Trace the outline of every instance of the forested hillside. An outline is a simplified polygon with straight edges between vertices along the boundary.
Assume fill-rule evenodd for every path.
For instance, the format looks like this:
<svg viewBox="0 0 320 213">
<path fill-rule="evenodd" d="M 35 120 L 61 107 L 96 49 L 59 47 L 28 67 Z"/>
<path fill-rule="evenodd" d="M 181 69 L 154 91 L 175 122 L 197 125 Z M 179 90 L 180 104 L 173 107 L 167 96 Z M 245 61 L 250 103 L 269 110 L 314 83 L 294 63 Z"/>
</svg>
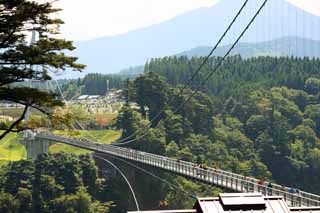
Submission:
<svg viewBox="0 0 320 213">
<path fill-rule="evenodd" d="M 82 91 L 82 94 L 95 95 L 105 95 L 108 91 L 110 89 L 118 89 L 122 87 L 123 86 L 122 81 L 122 79 L 118 76 L 109 75 L 95 74 L 89 74 L 85 76 L 86 77 L 82 80 L 82 84 L 84 87 Z"/>
<path fill-rule="evenodd" d="M 240 99 L 249 92 L 255 89 L 270 89 L 277 86 L 285 86 L 294 89 L 304 90 L 306 80 L 311 77 L 320 78 L 320 59 L 299 58 L 279 57 L 281 58 L 269 57 L 263 57 L 243 59 L 239 56 L 234 56 L 226 59 L 222 66 L 213 74 L 209 81 L 201 90 L 215 98 L 221 98 L 225 99 L 231 96 Z M 145 65 L 147 72 L 154 72 L 164 77 L 168 83 L 174 86 L 185 83 L 203 60 L 203 58 L 193 58 L 189 60 L 187 57 L 164 57 L 166 58 L 154 59 Z M 221 58 L 211 58 L 207 64 L 202 70 L 200 75 L 191 83 L 191 88 L 197 88 L 206 76 Z"/>
<path fill-rule="evenodd" d="M 39 157 L 36 161 L 20 161 L 9 164 L 1 170 L 0 177 L 0 212 L 77 212 L 81 213 L 98 212 L 104 213 L 108 212 L 112 204 L 105 195 L 107 188 L 105 179 L 98 179 L 98 172 L 94 162 L 89 156 L 80 156 L 79 158 L 71 155 L 58 155 L 50 156 L 44 155 Z"/>
<path fill-rule="evenodd" d="M 320 57 L 320 42 L 318 41 L 305 38 L 295 37 L 285 37 L 274 40 L 255 43 L 240 43 L 235 47 L 231 53 L 231 55 L 240 55 L 245 58 L 248 58 L 262 56 L 284 56 L 304 57 Z M 199 57 L 203 57 L 209 54 L 212 48 L 213 47 L 208 46 L 206 47 L 197 47 L 187 51 L 178 54 L 178 56 Z M 227 52 L 231 45 L 226 45 L 217 48 L 213 55 L 216 56 L 223 56 Z"/>
<path fill-rule="evenodd" d="M 118 75 L 106 75 L 94 73 L 93 74 L 89 74 L 84 77 L 85 78 L 80 78 L 76 80 L 70 80 L 66 83 L 62 85 L 62 90 L 66 98 L 69 99 L 74 97 L 78 95 L 106 95 L 107 91 L 113 89 L 119 89 L 123 88 L 124 84 L 124 80 L 122 76 Z"/>
<path fill-rule="evenodd" d="M 315 40 L 305 38 L 295 37 L 282 37 L 274 40 L 254 43 L 250 42 L 247 43 L 245 42 L 238 43 L 229 55 L 239 55 L 243 58 L 250 58 L 262 56 L 279 57 L 302 57 L 300 58 L 309 57 L 316 57 L 316 58 L 320 56 L 320 42 Z M 204 57 L 208 55 L 213 48 L 210 46 L 200 46 L 187 50 L 175 55 L 177 57 L 181 57 L 186 56 L 190 59 L 194 57 Z M 144 72 L 144 66 L 131 67 L 131 68 L 120 71 L 119 74 L 121 76 L 125 76 L 129 78 L 132 78 Z M 217 48 L 213 55 L 217 57 L 221 57 L 227 52 L 231 45 L 225 45 Z"/>
<path fill-rule="evenodd" d="M 124 73 L 115 75 L 109 74 L 111 75 L 105 75 L 96 73 L 87 74 L 84 78 L 72 79 L 61 79 L 56 81 L 46 82 L 37 81 L 33 82 L 21 82 L 13 84 L 18 87 L 28 87 L 37 88 L 42 90 L 56 93 L 60 95 L 60 88 L 64 95 L 66 99 L 70 99 L 76 96 L 83 95 L 106 95 L 107 91 L 113 89 L 122 89 L 124 86 L 124 82 L 126 78 L 134 78 L 138 74 L 132 74 L 134 75 Z"/>
<path fill-rule="evenodd" d="M 206 86 L 175 114 L 174 110 L 193 92 L 189 88 L 180 95 L 180 84 L 185 83 L 202 59 L 196 58 L 191 59 L 172 57 L 151 60 L 146 66 L 146 74 L 133 81 L 128 91 L 131 101 L 135 101 L 140 106 L 140 110 L 135 111 L 129 107 L 124 107 L 118 118 L 117 127 L 124 129 L 123 138 L 137 130 L 142 135 L 149 122 L 164 106 L 167 110 L 153 123 L 148 135 L 127 145 L 134 148 L 200 163 L 267 180 L 273 180 L 280 184 L 296 187 L 315 193 L 320 190 L 319 180 L 320 176 L 320 70 L 320 59 L 307 59 L 262 57 L 244 60 L 237 56 L 228 58 L 221 68 L 214 75 Z M 200 78 L 193 82 L 192 88 L 196 88 L 204 77 L 216 62 L 217 58 L 212 58 L 203 71 Z"/>
<path fill-rule="evenodd" d="M 219 58 L 212 58 L 202 71 L 200 77 L 180 95 L 181 87 L 201 62 L 202 58 L 171 57 L 151 60 L 146 66 L 145 74 L 128 83 L 128 88 L 123 91 L 128 103 L 121 110 L 115 124 L 115 128 L 121 129 L 123 139 L 137 131 L 136 141 L 125 145 L 133 148 L 176 158 L 231 171 L 265 180 L 271 180 L 281 184 L 316 193 L 320 190 L 320 106 L 320 59 L 279 58 L 263 57 L 248 59 L 235 56 L 227 59 L 205 87 L 177 112 L 175 112 L 179 105 L 184 102 L 210 71 Z M 91 159 L 87 157 L 74 158 L 63 155 L 52 157 L 44 156 L 34 163 L 23 161 L 14 163 L 11 170 L 2 170 L 0 185 L 1 190 L 0 209 L 7 204 L 17 209 L 28 208 L 52 209 L 62 211 L 67 208 L 74 208 L 78 213 L 77 202 L 85 203 L 84 209 L 89 207 L 94 210 L 109 208 L 103 202 L 114 201 L 116 205 L 110 208 L 110 212 L 124 212 L 135 209 L 131 194 L 121 176 L 117 175 L 105 182 L 96 175 L 96 170 Z M 206 185 L 155 169 L 145 168 L 169 182 L 173 185 L 166 184 L 119 161 L 113 161 L 125 172 L 133 186 L 142 209 L 162 209 L 191 208 L 195 200 L 190 194 L 198 196 L 213 196 L 225 190 Z M 152 124 L 152 129 L 147 131 L 150 120 L 158 114 L 164 106 L 166 110 Z M 32 193 L 38 193 L 42 196 L 39 203 L 29 198 Z M 136 109 L 130 107 L 129 102 L 136 102 L 140 108 Z M 105 163 L 100 165 L 102 170 L 105 170 Z M 92 192 L 92 187 L 97 190 Z"/>
</svg>

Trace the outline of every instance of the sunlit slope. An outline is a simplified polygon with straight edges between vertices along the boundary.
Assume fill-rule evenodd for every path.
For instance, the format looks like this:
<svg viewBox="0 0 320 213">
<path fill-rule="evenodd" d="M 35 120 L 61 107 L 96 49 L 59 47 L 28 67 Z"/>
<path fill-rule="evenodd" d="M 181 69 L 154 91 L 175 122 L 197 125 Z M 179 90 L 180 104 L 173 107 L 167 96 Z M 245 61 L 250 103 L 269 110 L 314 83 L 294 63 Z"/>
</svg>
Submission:
<svg viewBox="0 0 320 213">
<path fill-rule="evenodd" d="M 112 142 L 120 138 L 121 134 L 121 132 L 120 131 L 108 130 L 103 130 L 85 131 L 75 130 L 73 131 L 55 131 L 54 134 L 79 139 L 83 139 L 85 138 L 89 140 L 96 141 L 107 144 Z M 71 153 L 79 155 L 89 153 L 91 152 L 83 149 L 73 147 L 68 145 L 58 143 L 51 146 L 50 147 L 50 153 L 59 153 L 63 152 L 67 153 Z"/>
<path fill-rule="evenodd" d="M 0 164 L 3 164 L 9 161 L 18 161 L 27 158 L 27 153 L 25 147 L 19 142 L 22 138 L 22 133 L 16 134 L 18 133 L 12 133 L 0 141 Z M 54 133 L 58 135 L 80 139 L 81 138 L 87 138 L 91 140 L 97 139 L 100 143 L 110 143 L 118 139 L 121 135 L 121 131 L 107 130 L 83 131 L 74 130 L 76 131 L 55 131 Z M 53 145 L 49 148 L 50 153 L 62 153 L 60 152 L 70 153 L 78 155 L 89 153 L 89 151 L 62 144 L 58 143 Z"/>
<path fill-rule="evenodd" d="M 24 159 L 26 159 L 27 153 L 25 147 L 18 141 L 21 139 L 22 135 L 22 133 L 18 134 L 16 133 L 12 133 L 8 135 L 7 135 L 4 139 L 0 141 L 0 164 L 5 162 L 8 161 L 18 161 Z"/>
</svg>

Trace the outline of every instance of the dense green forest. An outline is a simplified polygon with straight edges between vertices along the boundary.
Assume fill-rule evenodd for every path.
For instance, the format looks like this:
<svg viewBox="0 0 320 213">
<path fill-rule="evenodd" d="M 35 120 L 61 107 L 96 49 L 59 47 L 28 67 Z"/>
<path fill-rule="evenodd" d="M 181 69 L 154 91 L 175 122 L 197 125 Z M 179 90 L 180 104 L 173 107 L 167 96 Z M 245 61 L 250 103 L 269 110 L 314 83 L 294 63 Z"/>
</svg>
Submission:
<svg viewBox="0 0 320 213">
<path fill-rule="evenodd" d="M 15 162 L 6 166 L 8 168 L 2 168 L 0 176 L 0 212 L 14 213 L 19 212 L 78 212 L 82 213 L 95 212 L 107 213 L 113 205 L 105 194 L 107 187 L 105 179 L 99 179 L 97 167 L 91 157 L 85 155 L 78 157 L 70 155 L 45 155 L 41 156 L 35 161 L 23 161 Z"/>
<path fill-rule="evenodd" d="M 181 85 L 186 81 L 201 62 L 202 58 L 193 58 L 189 60 L 184 57 L 179 58 L 175 57 L 151 60 L 146 66 L 146 73 L 135 80 L 131 83 L 126 95 L 130 101 L 136 102 L 141 107 L 137 112 L 128 106 L 124 107 L 118 118 L 117 127 L 123 129 L 123 138 L 137 130 L 142 135 L 150 123 L 150 119 L 159 113 L 162 108 L 166 107 L 165 112 L 151 124 L 152 128 L 147 136 L 127 145 L 134 148 L 200 163 L 267 180 L 272 180 L 278 183 L 316 193 L 320 190 L 319 178 L 320 174 L 320 59 L 279 58 L 263 57 L 244 60 L 238 56 L 228 58 L 220 69 L 213 76 L 208 84 L 177 112 L 174 111 L 192 93 L 192 89 L 197 88 L 206 73 L 210 71 L 219 58 L 212 58 L 198 79 L 180 95 Z"/>
<path fill-rule="evenodd" d="M 176 110 L 192 93 L 219 58 L 211 58 L 209 65 L 204 67 L 201 77 L 197 78 L 190 88 L 184 89 L 181 95 L 182 86 L 201 62 L 201 58 L 188 59 L 184 57 L 179 58 L 175 57 L 151 60 L 146 66 L 145 74 L 125 84 L 129 87 L 124 92 L 127 103 L 121 110 L 115 123 L 115 128 L 122 130 L 122 138 L 126 137 L 137 131 L 136 138 L 148 132 L 143 138 L 126 145 L 132 148 L 207 165 L 266 180 L 271 180 L 281 184 L 316 193 L 320 190 L 320 106 L 320 64 L 318 59 L 276 58 L 265 57 L 245 59 L 235 56 L 225 61 L 221 69 L 215 73 L 208 84 L 177 112 Z M 149 171 L 170 182 L 172 187 L 120 161 L 113 160 L 124 171 L 136 192 L 141 209 L 160 209 L 191 208 L 195 199 L 184 192 L 198 196 L 213 196 L 226 190 L 203 184 L 155 169 L 143 167 Z M 136 209 L 126 184 L 119 174 L 97 185 L 99 193 L 92 193 L 87 184 L 84 167 L 80 166 L 76 176 L 79 181 L 75 191 L 65 191 L 52 198 L 42 197 L 43 208 L 66 208 L 56 202 L 68 196 L 76 197 L 83 193 L 89 196 L 87 206 L 109 208 L 110 213 Z M 10 200 L 9 204 L 21 209 L 21 202 L 18 188 L 27 188 L 30 192 L 42 190 L 41 185 L 31 181 L 22 174 L 29 174 L 37 180 L 37 167 L 29 162 L 22 161 L 14 164 L 14 168 L 4 175 L 0 184 L 4 198 L 10 197 L 0 202 L 5 204 Z M 40 174 L 51 176 L 49 183 L 65 186 L 65 190 L 74 186 L 59 182 L 60 167 L 70 165 L 68 160 L 61 160 L 62 156 L 55 160 L 56 157 L 46 156 L 49 160 L 37 159 L 44 171 Z M 87 164 L 91 159 L 82 160 L 72 159 L 79 165 Z M 132 108 L 130 102 L 136 102 L 140 108 Z M 157 118 L 152 120 L 164 107 L 165 111 Z M 12 185 L 15 181 L 14 189 L 7 190 L 6 185 Z M 29 209 L 37 205 L 30 200 Z M 114 201 L 115 206 L 110 207 L 108 201 Z M 101 182 L 94 174 L 96 184 Z M 22 164 L 30 165 L 22 169 Z M 40 181 L 48 181 L 44 176 Z M 147 131 L 149 124 L 151 129 Z M 14 181 L 18 177 L 22 179 Z M 64 205 L 72 205 L 71 202 Z"/>
<path fill-rule="evenodd" d="M 113 89 L 122 89 L 124 86 L 124 78 L 119 75 L 108 75 L 98 74 L 92 73 L 94 74 L 89 74 L 84 77 L 83 79 L 71 80 L 69 82 L 62 85 L 62 89 L 64 94 L 67 99 L 70 99 L 78 95 L 106 95 L 107 91 Z"/>
<path fill-rule="evenodd" d="M 212 76 L 209 81 L 202 90 L 204 92 L 210 95 L 214 98 L 218 97 L 224 99 L 232 96 L 233 98 L 242 97 L 244 92 L 253 88 L 270 90 L 272 87 L 283 86 L 293 89 L 304 90 L 306 80 L 311 77 L 320 78 L 320 74 L 319 70 L 320 64 L 320 59 L 298 58 L 278 57 L 280 58 L 270 57 L 260 57 L 243 59 L 239 56 L 234 56 L 226 59 L 223 64 Z M 164 57 L 166 58 L 153 59 L 145 65 L 147 72 L 152 71 L 164 77 L 168 83 L 174 86 L 185 83 L 199 66 L 203 58 L 173 57 Z M 199 75 L 192 83 L 191 88 L 197 88 L 205 77 L 208 74 L 221 58 L 212 57 L 209 61 L 203 68 Z"/>
<path fill-rule="evenodd" d="M 56 154 L 54 155 L 42 155 L 35 161 L 19 161 L 1 167 L 0 178 L 0 212 L 14 213 L 19 212 L 69 212 L 74 213 L 78 212 L 85 213 L 91 212 L 116 213 L 124 213 L 128 210 L 136 210 L 132 195 L 126 183 L 121 175 L 103 161 L 96 159 L 96 164 L 89 155 L 78 156 L 63 154 Z M 123 170 L 133 187 L 141 209 L 159 209 L 180 208 L 187 207 L 191 208 L 195 201 L 195 195 L 216 195 L 223 190 L 179 177 L 177 178 L 153 168 L 141 167 L 172 183 L 172 185 L 168 185 L 149 175 L 119 161 L 108 158 Z M 177 188 L 180 188 L 186 192 L 178 191 Z M 96 165 L 100 166 L 98 170 Z"/>
<path fill-rule="evenodd" d="M 120 89 L 124 88 L 125 82 L 125 75 L 112 75 L 114 74 L 107 75 L 95 73 L 90 73 L 92 74 L 87 74 L 84 78 L 72 79 L 63 79 L 55 81 L 48 82 L 44 81 L 25 82 L 21 82 L 13 84 L 17 87 L 31 87 L 36 88 L 47 91 L 48 90 L 55 93 L 60 94 L 60 88 L 64 95 L 66 99 L 70 99 L 76 96 L 83 95 L 105 95 L 109 90 L 116 89 Z"/>
</svg>

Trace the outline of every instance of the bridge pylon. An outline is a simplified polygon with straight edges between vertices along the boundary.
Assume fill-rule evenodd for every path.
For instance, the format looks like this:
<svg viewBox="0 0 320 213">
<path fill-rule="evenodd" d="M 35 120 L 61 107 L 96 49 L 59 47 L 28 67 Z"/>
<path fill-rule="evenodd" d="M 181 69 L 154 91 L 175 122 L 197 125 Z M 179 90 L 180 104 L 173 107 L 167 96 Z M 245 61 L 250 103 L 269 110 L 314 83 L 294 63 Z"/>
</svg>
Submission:
<svg viewBox="0 0 320 213">
<path fill-rule="evenodd" d="M 24 131 L 23 139 L 20 141 L 25 147 L 27 151 L 27 159 L 30 160 L 35 160 L 39 155 L 44 154 L 48 154 L 49 152 L 49 147 L 55 143 L 53 142 L 48 140 L 42 139 L 35 137 L 36 135 L 37 134 L 33 132 L 30 130 L 26 130 L 28 131 Z"/>
</svg>

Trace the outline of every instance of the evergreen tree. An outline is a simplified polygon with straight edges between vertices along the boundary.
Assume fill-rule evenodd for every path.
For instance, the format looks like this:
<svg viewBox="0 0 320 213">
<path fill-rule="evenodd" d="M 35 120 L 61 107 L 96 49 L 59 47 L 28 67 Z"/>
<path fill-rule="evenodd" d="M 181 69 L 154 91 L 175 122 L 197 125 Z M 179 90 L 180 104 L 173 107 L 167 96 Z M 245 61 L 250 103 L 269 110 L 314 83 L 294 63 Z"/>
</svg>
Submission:
<svg viewBox="0 0 320 213">
<path fill-rule="evenodd" d="M 76 63 L 77 58 L 66 56 L 63 50 L 74 50 L 72 42 L 62 39 L 58 39 L 55 35 L 59 33 L 59 26 L 63 24 L 62 20 L 53 18 L 52 14 L 54 14 L 61 10 L 53 8 L 51 3 L 38 3 L 34 1 L 20 0 L 1 0 L 0 3 L 0 100 L 5 100 L 24 105 L 24 109 L 21 115 L 16 121 L 9 125 L 1 125 L 1 129 L 5 131 L 0 135 L 0 139 L 10 132 L 24 130 L 19 124 L 23 120 L 29 106 L 35 108 L 46 114 L 49 114 L 48 108 L 62 105 L 62 103 L 56 99 L 56 95 L 45 92 L 38 89 L 28 88 L 20 88 L 12 86 L 12 83 L 21 82 L 28 80 L 34 80 L 43 81 L 51 79 L 49 72 L 51 70 L 64 70 L 71 67 L 75 70 L 82 70 L 85 66 Z M 29 45 L 27 41 L 27 37 L 30 33 L 37 34 L 39 38 L 35 43 Z"/>
</svg>

